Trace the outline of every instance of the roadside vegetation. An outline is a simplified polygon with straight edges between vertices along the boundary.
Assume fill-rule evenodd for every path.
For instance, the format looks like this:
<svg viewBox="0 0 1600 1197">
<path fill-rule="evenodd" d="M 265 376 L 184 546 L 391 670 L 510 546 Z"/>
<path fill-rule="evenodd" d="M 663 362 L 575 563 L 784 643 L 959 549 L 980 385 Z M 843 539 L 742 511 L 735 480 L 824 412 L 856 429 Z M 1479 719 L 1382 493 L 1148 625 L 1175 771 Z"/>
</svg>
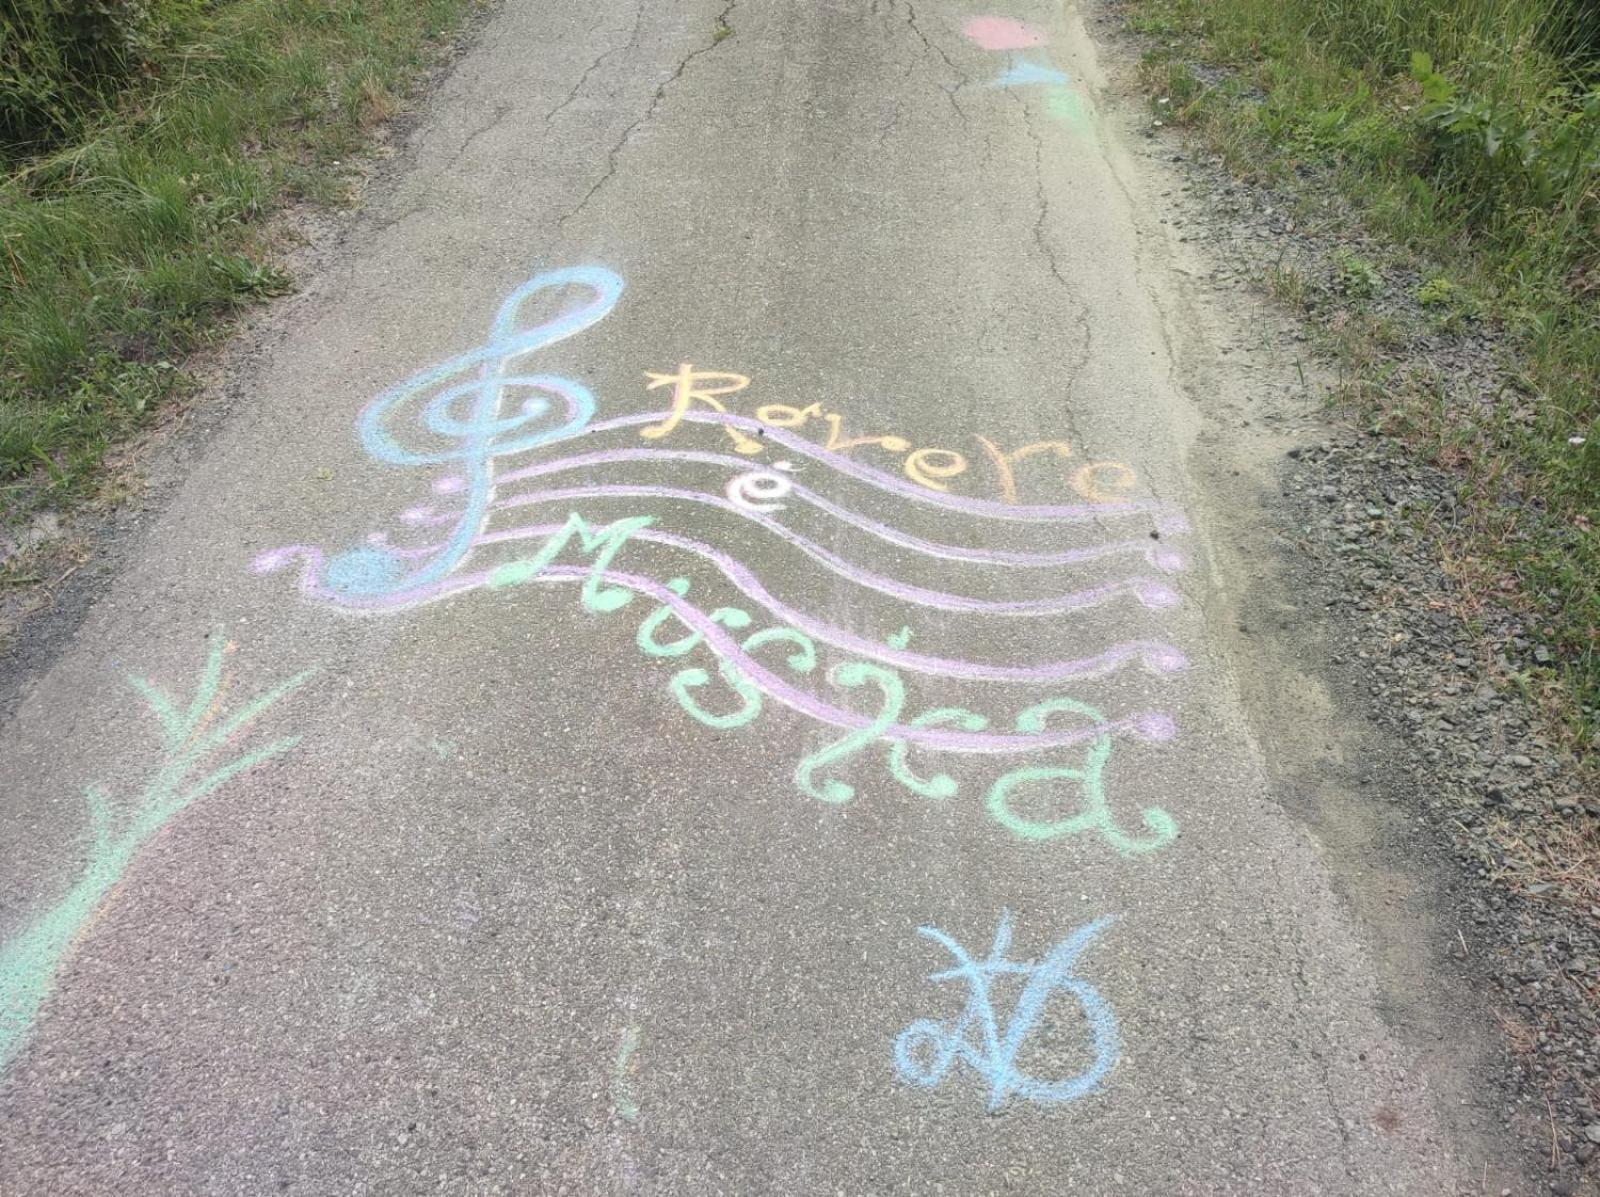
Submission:
<svg viewBox="0 0 1600 1197">
<path fill-rule="evenodd" d="M 425 63 L 431 41 L 457 25 L 478 0 L 0 0 L 0 527 L 41 500 L 81 487 L 108 446 L 147 417 L 161 399 L 184 387 L 183 355 L 216 334 L 232 312 L 292 286 L 272 255 L 270 215 L 297 201 L 337 202 L 350 179 L 348 161 L 379 123 L 396 113 L 400 97 Z"/>
<path fill-rule="evenodd" d="M 1321 282 L 1341 301 L 1330 339 L 1348 369 L 1342 401 L 1377 429 L 1403 437 L 1425 458 L 1460 472 L 1464 514 L 1453 567 L 1468 589 L 1524 609 L 1538 649 L 1519 680 L 1551 697 L 1580 752 L 1600 746 L 1600 300 L 1600 8 L 1583 0 L 1126 0 L 1133 27 L 1151 40 L 1144 68 L 1161 121 L 1187 125 L 1241 174 L 1263 176 L 1327 217 L 1326 193 L 1341 195 L 1341 208 L 1388 247 L 1389 261 L 1344 253 Z M 1454 389 L 1445 375 L 1399 369 L 1384 348 L 1399 336 L 1391 308 L 1379 303 L 1389 264 L 1404 267 L 1388 274 L 1420 279 L 1406 304 L 1437 332 L 1488 335 L 1505 348 L 1497 382 L 1489 394 Z M 1286 269 L 1268 283 L 1290 305 L 1304 304 L 1309 282 Z"/>
</svg>

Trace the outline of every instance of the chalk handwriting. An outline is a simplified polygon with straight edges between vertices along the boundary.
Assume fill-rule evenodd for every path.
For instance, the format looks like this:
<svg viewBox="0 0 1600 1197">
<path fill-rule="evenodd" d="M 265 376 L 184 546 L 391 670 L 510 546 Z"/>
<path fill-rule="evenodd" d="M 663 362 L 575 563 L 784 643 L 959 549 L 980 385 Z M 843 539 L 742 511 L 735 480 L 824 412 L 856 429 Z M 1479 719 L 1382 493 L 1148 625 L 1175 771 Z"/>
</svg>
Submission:
<svg viewBox="0 0 1600 1197">
<path fill-rule="evenodd" d="M 967 455 L 952 449 L 929 446 L 917 447 L 911 439 L 897 434 L 854 435 L 845 432 L 843 415 L 816 402 L 801 407 L 780 403 L 765 403 L 754 409 L 755 425 L 736 419 L 716 396 L 747 390 L 751 381 L 748 376 L 716 371 L 701 371 L 686 363 L 673 374 L 646 372 L 647 390 L 672 384 L 674 399 L 671 411 L 640 429 L 640 437 L 658 441 L 688 422 L 697 422 L 695 404 L 721 418 L 717 422 L 739 455 L 754 456 L 764 452 L 767 429 L 803 430 L 816 423 L 827 428 L 822 450 L 839 455 L 866 447 L 900 459 L 900 472 L 919 487 L 938 492 L 949 492 L 951 480 L 968 474 L 971 463 Z M 1070 487 L 1093 504 L 1119 504 L 1137 485 L 1137 473 L 1124 463 L 1099 461 L 1081 466 L 1068 475 Z M 1039 441 L 1007 452 L 986 436 L 972 438 L 982 447 L 996 475 L 995 481 L 1005 502 L 1020 503 L 1015 464 L 1036 455 L 1051 454 L 1063 459 L 1072 457 L 1071 443 L 1059 440 Z M 749 503 L 734 494 L 744 479 L 763 476 L 758 471 L 732 479 L 728 487 L 729 498 L 748 507 Z M 717 388 L 706 385 L 707 380 L 722 380 Z"/>
<path fill-rule="evenodd" d="M 730 479 L 725 489 L 728 500 L 746 511 L 757 513 L 772 513 L 783 510 L 786 505 L 781 501 L 789 496 L 793 488 L 792 480 L 779 471 L 793 471 L 796 467 L 788 461 L 775 462 L 772 470 L 753 470 Z"/>
<path fill-rule="evenodd" d="M 1070 444 L 1064 441 L 1054 440 L 1037 442 L 1006 452 L 986 437 L 976 436 L 978 441 L 996 468 L 1003 497 L 1008 503 L 1019 503 L 1014 464 L 1039 454 L 1052 454 L 1063 459 L 1071 458 L 1072 454 Z"/>
<path fill-rule="evenodd" d="M 1012 937 L 1010 913 L 1003 911 L 988 958 L 976 961 L 948 935 L 932 927 L 920 927 L 919 934 L 943 946 L 956 961 L 955 967 L 929 974 L 930 982 L 965 981 L 969 992 L 961 1015 L 946 1022 L 920 1019 L 901 1032 L 895 1043 L 895 1062 L 901 1078 L 924 1088 L 938 1085 L 957 1062 L 964 1064 L 989 1084 L 989 1109 L 999 1110 L 1012 1095 L 1044 1105 L 1075 1101 L 1094 1091 L 1115 1066 L 1120 1054 L 1120 1039 L 1115 1015 L 1097 990 L 1075 974 L 1078 958 L 1111 921 L 1103 918 L 1078 929 L 1035 964 L 1008 960 Z M 1054 1079 L 1038 1079 L 1022 1069 L 1017 1060 L 1057 992 L 1069 996 L 1080 1009 L 1093 1057 L 1076 1075 Z M 1013 977 L 1022 980 L 1023 989 L 1003 1030 L 995 1010 L 993 990 L 997 982 Z"/>
<path fill-rule="evenodd" d="M 797 550 L 833 577 L 898 605 L 988 619 L 1064 617 L 1131 600 L 1153 612 L 1172 607 L 1181 596 L 1164 581 L 1136 572 L 1022 599 L 919 586 L 845 555 L 835 538 L 813 539 L 782 520 L 792 508 L 807 507 L 865 536 L 931 558 L 991 567 L 1000 573 L 1141 561 L 1166 574 L 1187 568 L 1185 556 L 1168 542 L 1188 532 L 1182 514 L 1164 503 L 1131 497 L 1133 472 L 1115 463 L 1076 464 L 1065 441 L 1043 441 L 1009 450 L 979 438 L 998 480 L 999 499 L 953 493 L 949 483 L 969 470 L 966 456 L 894 435 L 854 435 L 837 412 L 764 403 L 753 418 L 728 410 L 729 399 L 750 389 L 749 376 L 680 364 L 676 371 L 650 373 L 647 390 L 670 392 L 668 409 L 598 419 L 595 396 L 575 380 L 535 371 L 530 355 L 603 320 L 624 292 L 621 278 L 598 266 L 539 274 L 510 293 L 494 318 L 487 342 L 380 394 L 359 417 L 363 442 L 379 461 L 431 471 L 433 500 L 400 511 L 401 536 L 375 529 L 363 545 L 328 558 L 316 546 L 288 545 L 257 557 L 261 574 L 299 564 L 304 595 L 356 613 L 385 613 L 474 591 L 503 592 L 529 585 L 575 584 L 585 611 L 608 615 L 646 599 L 633 639 L 646 659 L 677 662 L 666 689 L 689 718 L 708 728 L 731 730 L 751 725 L 774 702 L 832 731 L 829 739 L 795 766 L 796 787 L 815 800 L 838 804 L 855 799 L 862 762 L 918 798 L 948 800 L 972 780 L 934 756 L 1003 764 L 983 781 L 995 823 L 1025 841 L 1090 835 L 1127 854 L 1160 848 L 1177 833 L 1165 811 L 1145 811 L 1143 835 L 1125 832 L 1107 804 L 1105 778 L 1118 739 L 1166 740 L 1175 733 L 1171 717 L 1156 710 L 1110 717 L 1059 691 L 1134 665 L 1160 677 L 1187 666 L 1181 651 L 1156 639 L 1102 643 L 1060 659 L 976 660 L 913 645 L 909 623 L 891 636 L 873 635 L 785 600 L 750 565 L 717 546 L 668 529 L 659 503 L 688 501 L 735 515 Z M 820 488 L 837 476 L 868 487 L 883 499 L 931 506 L 949 522 L 979 529 L 988 520 L 1074 530 L 1078 544 L 1046 550 L 991 549 L 919 536 L 832 499 Z M 920 711 L 906 685 L 907 674 L 954 681 L 1050 687 L 1044 702 L 995 695 L 996 712 L 937 706 Z M 690 597 L 695 575 L 658 576 L 623 567 L 636 546 L 702 565 L 739 595 L 738 605 L 704 608 Z M 1018 502 L 1018 471 L 1036 461 L 1065 463 L 1087 502 L 1033 506 Z M 633 463 L 724 472 L 724 479 L 706 488 L 627 480 Z M 592 521 L 574 504 L 635 499 L 648 508 Z M 676 445 L 695 428 L 715 434 L 732 453 Z M 605 480 L 560 486 L 559 474 L 597 469 Z M 586 447 L 614 434 L 635 434 L 631 447 Z M 854 457 L 855 452 L 901 458 L 893 471 Z M 815 424 L 826 442 L 800 435 Z"/>
<path fill-rule="evenodd" d="M 989 794 L 989 811 L 996 821 L 1023 839 L 1040 840 L 1093 831 L 1124 856 L 1142 854 L 1164 847 L 1177 837 L 1177 825 L 1166 811 L 1152 807 L 1141 814 L 1148 834 L 1138 838 L 1121 830 L 1107 802 L 1104 787 L 1104 770 L 1114 749 L 1110 736 L 1100 736 L 1092 743 L 1081 767 L 1026 766 L 1005 774 L 994 783 Z M 1019 814 L 1012 804 L 1019 787 L 1052 781 L 1071 781 L 1082 801 L 1077 813 L 1061 818 L 1032 818 Z M 1095 728 L 1107 726 L 1101 712 L 1077 700 L 1057 698 L 1035 705 L 1020 713 L 1016 725 L 1019 731 L 1042 732 L 1050 715 L 1064 712 L 1079 717 Z"/>
<path fill-rule="evenodd" d="M 686 362 L 673 374 L 647 373 L 649 391 L 665 386 L 672 386 L 672 408 L 663 419 L 642 429 L 639 434 L 646 439 L 658 439 L 671 433 L 694 403 L 701 403 L 715 412 L 725 413 L 727 409 L 716 396 L 734 393 L 748 387 L 750 379 L 742 375 L 711 371 L 696 371 Z M 762 451 L 762 444 L 731 425 L 724 430 L 740 454 L 756 454 Z"/>
</svg>

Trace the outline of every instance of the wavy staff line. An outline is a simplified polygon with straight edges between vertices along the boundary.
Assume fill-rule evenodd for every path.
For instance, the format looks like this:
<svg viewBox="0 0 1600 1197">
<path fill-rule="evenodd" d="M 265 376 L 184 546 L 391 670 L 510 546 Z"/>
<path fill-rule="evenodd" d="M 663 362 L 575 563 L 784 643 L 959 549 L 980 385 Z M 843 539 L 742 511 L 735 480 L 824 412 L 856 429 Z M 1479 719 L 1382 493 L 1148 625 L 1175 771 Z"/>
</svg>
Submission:
<svg viewBox="0 0 1600 1197">
<path fill-rule="evenodd" d="M 875 488 L 942 509 L 980 517 L 1021 522 L 1093 522 L 1109 517 L 1143 514 L 1182 518 L 1169 504 L 1153 500 L 1138 500 L 1113 503 L 1023 506 L 930 490 L 900 477 L 835 453 L 784 429 L 727 413 L 689 411 L 679 414 L 682 421 L 740 429 L 775 442 Z M 618 460 L 677 459 L 735 466 L 743 473 L 752 468 L 752 460 L 729 455 L 679 450 L 634 449 L 584 455 L 586 465 Z M 544 444 L 560 444 L 583 436 L 663 422 L 673 415 L 669 411 L 615 417 L 549 438 Z M 519 481 L 552 471 L 545 467 L 572 468 L 555 463 L 540 463 L 497 474 L 497 484 Z"/>
<path fill-rule="evenodd" d="M 784 604 L 769 593 L 751 571 L 737 561 L 696 542 L 644 529 L 632 531 L 631 538 L 651 538 L 694 553 L 713 564 L 748 599 L 769 611 L 777 621 L 849 653 L 886 663 L 912 672 L 975 681 L 1043 683 L 1104 675 L 1135 659 L 1154 673 L 1169 674 L 1187 668 L 1188 660 L 1176 647 L 1158 641 L 1127 641 L 1095 656 L 1034 666 L 1011 666 L 936 657 L 907 651 L 812 618 Z M 562 531 L 563 525 L 542 525 L 490 534 L 481 540 L 499 542 L 553 535 Z"/>
<path fill-rule="evenodd" d="M 901 600 L 937 609 L 1008 615 L 1043 615 L 1067 613 L 1098 605 L 1124 593 L 1134 594 L 1146 607 L 1163 608 L 1175 606 L 1182 600 L 1175 591 L 1155 579 L 1133 577 L 1044 599 L 1022 600 L 988 600 L 922 588 L 868 571 L 764 514 L 702 492 L 679 491 L 674 488 L 620 485 L 567 488 L 521 495 L 496 505 L 498 509 L 602 497 L 696 498 L 723 509 L 744 515 L 770 532 L 809 555 L 848 580 Z M 634 537 L 673 543 L 709 558 L 717 552 L 701 542 L 679 542 L 664 533 L 638 532 Z M 491 533 L 479 538 L 479 544 L 515 538 L 511 533 Z"/>
<path fill-rule="evenodd" d="M 778 620 L 838 649 L 916 673 L 976 682 L 1017 682 L 1046 683 L 1105 676 L 1135 660 L 1153 674 L 1175 674 L 1189 668 L 1189 659 L 1171 645 L 1155 640 L 1127 640 L 1092 656 L 1031 666 L 1008 666 L 914 653 L 809 618 L 775 601 L 768 608 Z M 323 550 L 300 543 L 262 553 L 256 560 L 256 573 L 272 573 L 300 557 L 309 564 L 301 579 L 301 592 L 311 598 L 325 598 L 357 612 L 389 611 L 431 602 L 483 586 L 494 569 L 452 575 L 401 594 L 357 595 L 325 585 L 318 576 L 322 570 Z M 550 525 L 540 530 L 518 530 L 524 536 L 562 531 L 562 525 Z M 586 570 L 607 581 L 631 575 Z M 673 598 L 672 607 L 694 608 Z"/>
<path fill-rule="evenodd" d="M 672 605 L 675 614 L 689 626 L 703 633 L 707 646 L 720 658 L 731 660 L 744 676 L 771 698 L 803 714 L 844 729 L 855 730 L 873 725 L 873 718 L 830 705 L 783 680 L 749 655 L 723 628 L 664 585 L 644 577 L 607 570 L 604 579 Z M 1176 732 L 1171 718 L 1162 713 L 1149 712 L 1086 727 L 1024 734 L 996 734 L 896 723 L 885 730 L 883 740 L 905 740 L 930 749 L 974 753 L 1019 752 L 1045 747 L 1065 747 L 1094 741 L 1106 736 L 1123 735 L 1158 741 L 1170 739 Z M 579 566 L 556 566 L 537 576 L 554 580 L 587 580 L 591 571 Z"/>
<path fill-rule="evenodd" d="M 854 528 L 885 541 L 934 558 L 1000 567 L 1038 569 L 1077 564 L 1123 554 L 1140 554 L 1152 566 L 1165 572 L 1179 572 L 1188 566 L 1184 555 L 1145 538 L 1106 542 L 1099 545 L 1053 552 L 1008 551 L 972 548 L 923 539 L 850 510 L 791 481 L 791 491 L 784 499 L 799 498 Z M 720 494 L 677 487 L 621 483 L 554 489 L 513 495 L 495 502 L 493 510 L 507 510 L 536 503 L 601 498 L 656 498 L 704 504 L 746 518 L 788 539 L 796 535 L 770 515 L 736 504 Z M 431 508 L 417 508 L 402 517 L 414 525 L 440 526 L 456 522 L 458 514 L 435 515 Z M 574 458 L 547 464 L 558 467 L 541 472 L 554 473 L 595 463 Z M 1170 535 L 1187 529 L 1180 521 L 1172 521 L 1162 532 Z M 648 450 L 652 455 L 664 455 L 662 450 Z"/>
<path fill-rule="evenodd" d="M 1173 592 L 1155 580 L 1135 578 L 1041 600 L 992 601 L 928 590 L 868 573 L 779 525 L 773 530 L 847 579 L 900 600 L 931 608 L 989 614 L 1030 616 L 1068 613 L 1105 602 L 1122 593 L 1133 593 L 1150 607 L 1166 607 L 1182 600 Z M 606 497 L 609 490 L 617 495 L 665 497 L 660 492 L 668 488 L 590 487 L 550 491 L 524 497 L 527 503 Z M 631 539 L 652 541 L 687 550 L 711 561 L 722 560 L 721 554 L 705 543 L 641 529 L 630 534 Z M 441 551 L 443 544 L 395 546 L 384 533 L 373 533 L 366 542 L 401 560 L 426 559 Z M 519 540 L 550 531 L 552 524 L 483 534 L 473 541 L 473 547 Z M 751 598 L 768 605 L 754 593 Z M 450 522 L 449 516 L 436 523 Z"/>
<path fill-rule="evenodd" d="M 1042 616 L 1075 613 L 1099 606 L 1122 594 L 1132 594 L 1148 607 L 1170 607 L 1180 601 L 1178 594 L 1152 579 L 1130 578 L 1043 599 L 1011 600 L 987 600 L 927 589 L 870 572 L 780 526 L 779 535 L 848 581 L 906 603 L 933 609 L 1006 616 Z M 654 542 L 687 551 L 711 563 L 752 600 L 776 613 L 782 606 L 762 584 L 750 568 L 705 542 L 645 527 L 632 533 L 630 539 Z M 558 532 L 561 526 L 537 525 L 482 534 L 473 544 L 477 545 L 500 543 Z M 797 617 L 792 612 L 783 618 L 792 624 Z"/>
<path fill-rule="evenodd" d="M 788 683 L 749 654 L 722 626 L 665 585 L 645 577 L 612 570 L 598 571 L 582 566 L 549 566 L 525 582 L 582 582 L 597 578 L 608 584 L 620 586 L 669 606 L 683 623 L 703 636 L 706 646 L 717 656 L 727 660 L 767 697 L 819 722 L 852 731 L 873 725 L 872 718 L 838 707 Z M 1072 746 L 1116 735 L 1163 742 L 1176 734 L 1171 716 L 1158 712 L 1147 712 L 1085 727 L 1014 734 L 965 731 L 947 726 L 896 724 L 884 730 L 884 740 L 900 740 L 929 750 L 987 754 L 1011 753 Z M 318 579 L 324 554 L 314 546 L 289 546 L 263 554 L 255 564 L 258 573 L 274 572 L 299 559 L 303 564 L 298 588 L 308 597 L 335 601 L 354 612 L 375 613 L 438 600 L 489 584 L 494 569 L 454 575 L 400 598 L 392 595 L 352 596 L 329 589 Z"/>
</svg>

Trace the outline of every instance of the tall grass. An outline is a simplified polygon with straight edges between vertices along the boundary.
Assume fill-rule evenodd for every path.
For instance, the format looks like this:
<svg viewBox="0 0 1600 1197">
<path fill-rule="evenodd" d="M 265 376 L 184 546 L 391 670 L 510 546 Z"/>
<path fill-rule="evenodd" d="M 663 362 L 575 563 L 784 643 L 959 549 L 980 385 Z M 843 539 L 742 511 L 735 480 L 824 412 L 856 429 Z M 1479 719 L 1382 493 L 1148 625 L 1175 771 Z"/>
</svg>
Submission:
<svg viewBox="0 0 1600 1197">
<path fill-rule="evenodd" d="M 188 28 L 186 40 L 165 50 L 158 72 L 122 92 L 111 109 L 84 122 L 75 139 L 45 154 L 3 162 L 7 174 L 0 186 L 0 513 L 18 510 L 24 476 L 31 496 L 41 470 L 65 484 L 82 478 L 106 446 L 181 381 L 181 356 L 205 340 L 229 312 L 289 285 L 264 243 L 264 217 L 290 199 L 334 199 L 341 182 L 334 161 L 345 159 L 396 105 L 398 95 L 420 64 L 428 41 L 456 24 L 475 0 L 231 0 Z"/>
<path fill-rule="evenodd" d="M 1487 403 L 1461 396 L 1423 403 L 1393 382 L 1359 391 L 1372 419 L 1410 437 L 1418 451 L 1459 470 L 1471 528 L 1460 549 L 1468 563 L 1492 574 L 1528 615 L 1530 637 L 1555 649 L 1579 743 L 1593 746 L 1600 717 L 1600 390 L 1600 6 L 1580 0 L 1131 0 L 1136 23 L 1161 41 L 1147 65 L 1187 119 L 1244 170 L 1267 170 L 1291 188 L 1309 165 L 1311 178 L 1334 180 L 1369 225 L 1429 274 L 1426 303 L 1499 330 L 1511 348 L 1508 388 Z M 1226 82 L 1207 88 L 1183 65 L 1195 54 L 1236 68 Z"/>
<path fill-rule="evenodd" d="M 1412 50 L 1425 49 L 1443 63 L 1489 64 L 1514 47 L 1544 46 L 1560 54 L 1574 31 L 1569 16 L 1572 6 L 1564 0 L 1230 0 L 1192 0 L 1177 6 L 1190 18 L 1211 19 L 1219 48 L 1238 50 L 1250 39 L 1263 48 L 1280 48 L 1298 40 L 1316 53 L 1362 71 L 1404 71 Z"/>
</svg>

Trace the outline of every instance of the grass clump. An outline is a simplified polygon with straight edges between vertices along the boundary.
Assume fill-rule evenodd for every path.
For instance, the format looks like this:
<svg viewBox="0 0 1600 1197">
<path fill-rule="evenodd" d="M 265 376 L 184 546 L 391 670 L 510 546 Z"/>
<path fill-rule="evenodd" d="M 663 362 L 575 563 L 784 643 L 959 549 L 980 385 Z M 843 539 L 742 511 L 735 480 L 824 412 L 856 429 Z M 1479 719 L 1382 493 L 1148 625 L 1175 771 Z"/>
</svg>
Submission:
<svg viewBox="0 0 1600 1197">
<path fill-rule="evenodd" d="M 7 0 L 0 8 L 0 147 L 39 147 L 69 135 L 137 74 L 158 70 L 162 52 L 200 15 L 200 0 Z"/>
<path fill-rule="evenodd" d="M 291 287 L 291 280 L 271 260 L 263 218 L 295 198 L 330 200 L 339 195 L 342 162 L 397 108 L 397 100 L 422 63 L 430 40 L 457 24 L 476 0 L 233 0 L 213 7 L 194 2 L 175 7 L 150 38 L 115 59 L 121 70 L 93 70 L 57 111 L 22 134 L 0 125 L 0 497 L 0 510 L 19 510 L 23 491 L 37 499 L 41 473 L 61 487 L 83 479 L 107 446 L 182 382 L 181 356 L 211 336 L 230 312 Z M 16 52 L 0 51 L 0 81 L 28 67 Z M 13 14 L 50 6 L 55 0 L 14 0 Z M 157 8 L 103 0 L 95 11 Z M 35 41 L 46 40 L 47 24 L 34 21 Z"/>
<path fill-rule="evenodd" d="M 1417 401 L 1384 377 L 1352 390 L 1375 425 L 1403 432 L 1423 455 L 1459 470 L 1470 521 L 1459 549 L 1475 570 L 1496 573 L 1509 600 L 1521 605 L 1564 685 L 1576 744 L 1593 749 L 1600 720 L 1600 368 L 1600 7 L 1577 0 L 1129 0 L 1134 26 L 1158 40 L 1146 60 L 1147 82 L 1241 173 L 1257 172 L 1304 192 L 1332 180 L 1367 225 L 1421 270 L 1424 281 L 1414 297 L 1431 323 L 1448 330 L 1482 321 L 1500 333 L 1509 350 L 1506 389 L 1488 402 Z M 1384 277 L 1376 266 L 1346 254 L 1334 261 L 1333 291 L 1359 307 L 1381 294 Z M 1192 95 L 1193 71 L 1176 65 L 1198 59 L 1228 69 L 1224 81 Z"/>
</svg>

